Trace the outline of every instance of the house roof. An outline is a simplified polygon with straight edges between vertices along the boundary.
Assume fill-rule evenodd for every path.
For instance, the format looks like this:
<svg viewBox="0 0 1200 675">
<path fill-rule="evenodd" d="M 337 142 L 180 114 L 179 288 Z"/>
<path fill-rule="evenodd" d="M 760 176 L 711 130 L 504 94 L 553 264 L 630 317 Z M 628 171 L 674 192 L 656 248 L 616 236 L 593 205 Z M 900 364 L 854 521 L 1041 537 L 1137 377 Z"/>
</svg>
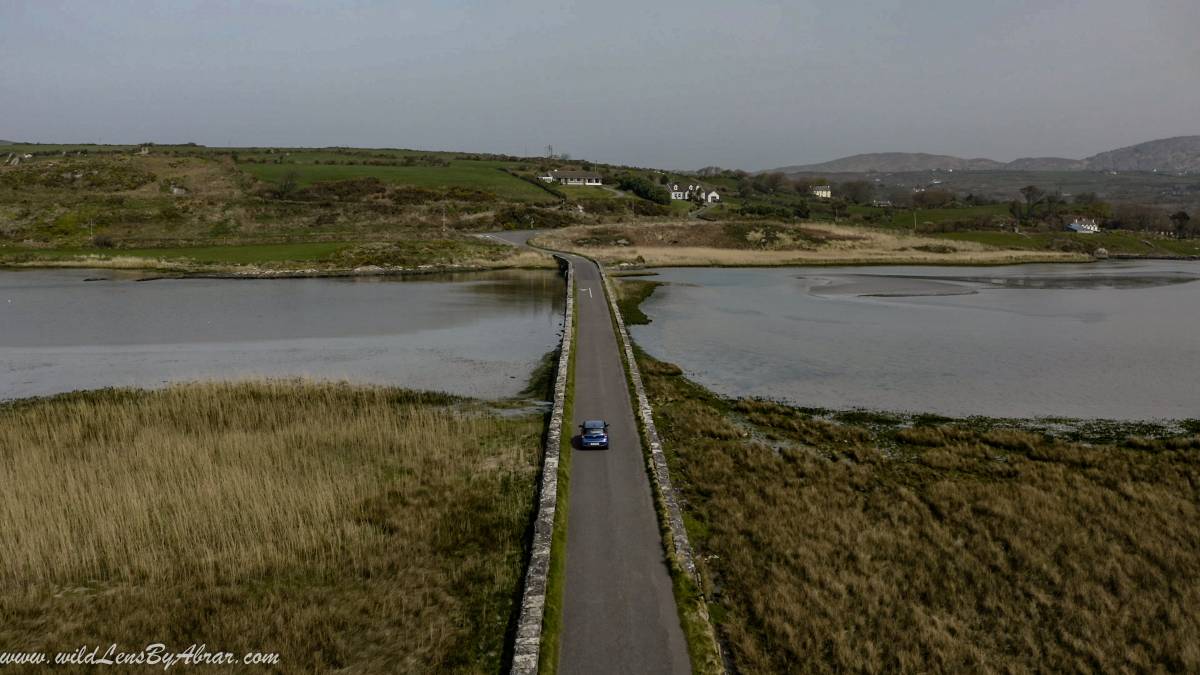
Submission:
<svg viewBox="0 0 1200 675">
<path fill-rule="evenodd" d="M 556 178 L 593 179 L 600 179 L 603 177 L 599 174 L 594 172 L 584 171 L 560 171 L 556 170 L 550 172 L 550 175 Z"/>
</svg>

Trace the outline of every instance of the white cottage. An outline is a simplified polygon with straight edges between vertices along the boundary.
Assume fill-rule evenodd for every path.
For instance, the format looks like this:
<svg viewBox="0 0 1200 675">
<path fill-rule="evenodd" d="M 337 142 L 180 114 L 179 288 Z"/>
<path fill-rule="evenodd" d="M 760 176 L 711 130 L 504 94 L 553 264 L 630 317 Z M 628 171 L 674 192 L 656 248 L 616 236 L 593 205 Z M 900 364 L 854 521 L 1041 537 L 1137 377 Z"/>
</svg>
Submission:
<svg viewBox="0 0 1200 675">
<path fill-rule="evenodd" d="M 1067 229 L 1074 232 L 1082 234 L 1095 234 L 1101 231 L 1095 219 L 1086 219 L 1078 218 L 1067 225 Z"/>
<path fill-rule="evenodd" d="M 562 185 L 581 186 L 602 186 L 603 184 L 601 175 L 597 173 L 584 171 L 550 171 L 539 177 L 543 181 L 549 183 L 558 183 Z"/>
<path fill-rule="evenodd" d="M 685 183 L 673 183 L 667 185 L 668 190 L 673 200 L 688 200 L 697 195 L 704 203 L 715 203 L 720 201 L 720 195 L 716 190 L 705 187 L 699 184 Z"/>
</svg>

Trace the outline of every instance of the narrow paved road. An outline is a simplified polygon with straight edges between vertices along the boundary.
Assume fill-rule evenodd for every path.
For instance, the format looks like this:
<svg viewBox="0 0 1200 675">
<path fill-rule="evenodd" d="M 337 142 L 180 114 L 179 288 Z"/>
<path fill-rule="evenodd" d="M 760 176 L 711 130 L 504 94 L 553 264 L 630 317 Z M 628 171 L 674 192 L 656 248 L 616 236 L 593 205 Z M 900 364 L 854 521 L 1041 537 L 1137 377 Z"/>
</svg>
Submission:
<svg viewBox="0 0 1200 675">
<path fill-rule="evenodd" d="M 598 267 L 586 259 L 568 255 L 574 265 L 578 309 L 574 411 L 574 435 L 583 420 L 600 418 L 609 422 L 610 446 L 609 450 L 573 450 L 569 494 L 563 629 L 559 668 L 561 673 L 690 673 L 689 658 L 676 607 L 634 414 L 618 346 Z M 494 236 L 517 245 L 526 243 L 529 234 L 514 232 Z"/>
</svg>

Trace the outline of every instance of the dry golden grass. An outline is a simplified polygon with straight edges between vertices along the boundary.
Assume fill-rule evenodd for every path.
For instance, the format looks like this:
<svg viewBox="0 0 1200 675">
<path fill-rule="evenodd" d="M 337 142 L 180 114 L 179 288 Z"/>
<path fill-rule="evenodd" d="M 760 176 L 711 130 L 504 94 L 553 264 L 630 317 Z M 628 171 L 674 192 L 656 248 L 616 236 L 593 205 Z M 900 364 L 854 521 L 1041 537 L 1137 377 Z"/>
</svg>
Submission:
<svg viewBox="0 0 1200 675">
<path fill-rule="evenodd" d="M 158 391 L 104 391 L 22 403 L 0 411 L 0 606 L 0 650 L 65 650 L 84 644 L 117 642 L 135 648 L 157 640 L 176 647 L 205 642 L 213 649 L 280 652 L 280 672 L 320 672 L 343 667 L 359 672 L 496 671 L 521 574 L 523 538 L 532 501 L 542 423 L 539 415 L 498 416 L 466 401 L 400 390 L 291 382 L 181 385 Z"/>
<path fill-rule="evenodd" d="M 770 266 L 816 264 L 1001 264 L 1025 262 L 1089 261 L 1089 256 L 1071 253 L 1004 249 L 976 243 L 903 235 L 877 229 L 831 225 L 826 223 L 789 226 L 747 223 L 713 223 L 692 221 L 687 223 L 665 223 L 570 227 L 545 233 L 532 240 L 535 245 L 585 254 L 610 265 L 630 263 L 654 267 L 675 266 Z M 628 243 L 615 246 L 617 239 Z"/>
<path fill-rule="evenodd" d="M 1200 436 L 1154 440 L 1135 438 L 1095 444 L 1071 443 L 1024 430 L 965 423 L 902 429 L 892 420 L 866 427 L 815 418 L 787 406 L 759 401 L 726 402 L 685 380 L 674 367 L 640 358 L 707 586 L 719 631 L 739 673 L 822 672 L 1200 672 Z"/>
</svg>

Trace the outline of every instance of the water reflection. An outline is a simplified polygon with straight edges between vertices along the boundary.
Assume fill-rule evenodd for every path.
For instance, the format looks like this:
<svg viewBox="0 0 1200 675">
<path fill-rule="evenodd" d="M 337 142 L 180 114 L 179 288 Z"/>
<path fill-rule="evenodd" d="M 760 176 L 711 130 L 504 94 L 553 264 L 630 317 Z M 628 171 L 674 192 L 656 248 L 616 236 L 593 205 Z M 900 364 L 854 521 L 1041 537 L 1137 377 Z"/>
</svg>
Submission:
<svg viewBox="0 0 1200 675">
<path fill-rule="evenodd" d="M 540 357 L 555 346 L 563 307 L 561 278 L 552 271 L 508 271 L 399 278 L 380 277 L 267 280 L 172 279 L 137 282 L 138 275 L 92 270 L 0 271 L 0 398 L 14 398 L 113 385 L 147 386 L 196 378 L 295 375 L 356 380 L 490 397 L 515 395 Z"/>
<path fill-rule="evenodd" d="M 867 267 L 767 269 L 664 269 L 656 280 L 666 282 L 643 307 L 654 323 L 634 328 L 634 336 L 651 354 L 676 363 L 703 385 L 728 395 L 762 395 L 812 406 L 936 412 L 957 415 L 1109 417 L 1119 419 L 1188 418 L 1200 416 L 1200 339 L 1200 265 L 1183 262 L 1121 262 L 1086 265 L 1034 265 L 997 268 Z"/>
</svg>

